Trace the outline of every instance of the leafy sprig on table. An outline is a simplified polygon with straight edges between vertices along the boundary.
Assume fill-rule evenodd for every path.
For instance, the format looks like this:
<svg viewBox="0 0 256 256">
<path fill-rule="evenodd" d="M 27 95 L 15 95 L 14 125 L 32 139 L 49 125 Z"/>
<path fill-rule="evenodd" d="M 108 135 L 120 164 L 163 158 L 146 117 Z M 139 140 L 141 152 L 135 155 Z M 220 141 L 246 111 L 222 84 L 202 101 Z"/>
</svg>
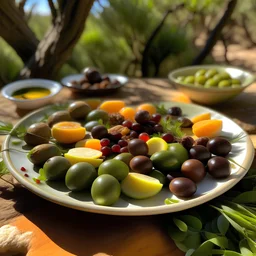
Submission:
<svg viewBox="0 0 256 256">
<path fill-rule="evenodd" d="M 175 243 L 182 251 L 186 252 L 186 256 L 210 256 L 214 255 L 235 256 L 251 256 L 256 255 L 256 174 L 256 169 L 250 169 L 245 178 L 240 181 L 236 186 L 223 195 L 210 202 L 209 204 L 204 204 L 193 209 L 184 211 L 178 214 L 172 214 L 168 224 L 168 228 L 169 234 Z M 171 203 L 176 203 L 171 200 L 166 200 L 166 204 Z"/>
</svg>

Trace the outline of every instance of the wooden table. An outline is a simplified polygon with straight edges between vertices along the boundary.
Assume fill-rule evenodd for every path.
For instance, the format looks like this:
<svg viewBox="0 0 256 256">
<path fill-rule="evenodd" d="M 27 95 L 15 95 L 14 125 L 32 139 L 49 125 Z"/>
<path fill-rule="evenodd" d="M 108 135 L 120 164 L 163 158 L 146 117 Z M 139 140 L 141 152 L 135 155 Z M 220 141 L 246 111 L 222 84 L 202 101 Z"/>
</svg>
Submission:
<svg viewBox="0 0 256 256">
<path fill-rule="evenodd" d="M 6 183 L 0 180 L 0 226 L 7 224 L 16 225 L 21 231 L 33 231 L 33 237 L 31 247 L 27 255 L 32 256 L 58 256 L 79 255 L 83 256 L 98 255 L 131 256 L 180 256 L 185 254 L 178 250 L 167 234 L 166 228 L 168 220 L 168 215 L 164 215 L 141 217 L 125 217 L 109 216 L 82 212 L 60 206 L 47 201 L 36 196 L 21 186 L 17 186 L 13 189 Z M 127 104 L 138 104 L 145 101 L 151 102 L 156 101 L 189 101 L 186 97 L 178 92 L 165 80 L 150 79 L 144 80 L 136 79 L 132 79 L 129 84 L 117 93 L 113 95 L 107 95 L 101 98 L 107 99 L 110 98 L 119 98 L 124 99 Z M 232 118 L 237 118 L 241 121 L 256 125 L 256 83 L 248 88 L 240 95 L 231 101 L 212 108 L 225 114 Z M 0 120 L 13 123 L 17 122 L 26 112 L 16 109 L 15 105 L 0 96 Z M 82 97 L 84 95 L 74 95 L 67 89 L 63 89 L 60 94 L 56 97 L 55 102 L 62 102 L 68 99 L 74 99 Z M 252 134 L 251 137 L 256 148 L 256 135 Z M 5 179 L 12 179 L 11 175 L 6 175 Z M 0 136 L 0 146 L 4 139 Z"/>
</svg>

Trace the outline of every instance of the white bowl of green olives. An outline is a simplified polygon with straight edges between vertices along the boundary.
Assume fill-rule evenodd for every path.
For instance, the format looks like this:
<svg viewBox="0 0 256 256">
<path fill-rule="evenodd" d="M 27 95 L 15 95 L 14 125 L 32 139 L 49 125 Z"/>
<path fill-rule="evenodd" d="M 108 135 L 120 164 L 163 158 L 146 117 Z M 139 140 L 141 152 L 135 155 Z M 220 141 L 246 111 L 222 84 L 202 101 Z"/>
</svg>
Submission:
<svg viewBox="0 0 256 256">
<path fill-rule="evenodd" d="M 177 69 L 168 74 L 168 78 L 170 79 L 171 83 L 175 85 L 177 89 L 187 95 L 192 101 L 205 105 L 212 105 L 227 101 L 227 100 L 231 99 L 239 94 L 247 87 L 252 84 L 255 80 L 255 76 L 251 73 L 242 69 L 234 67 L 229 66 L 211 65 L 201 65 L 199 66 L 190 66 L 182 68 Z"/>
</svg>

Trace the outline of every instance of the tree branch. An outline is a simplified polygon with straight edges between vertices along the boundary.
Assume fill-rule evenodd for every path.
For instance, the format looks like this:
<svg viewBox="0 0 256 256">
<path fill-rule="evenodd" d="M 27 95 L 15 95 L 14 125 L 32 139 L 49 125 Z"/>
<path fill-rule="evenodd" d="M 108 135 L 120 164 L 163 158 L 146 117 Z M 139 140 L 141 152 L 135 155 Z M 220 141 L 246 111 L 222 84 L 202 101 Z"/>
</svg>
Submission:
<svg viewBox="0 0 256 256">
<path fill-rule="evenodd" d="M 222 33 L 220 37 L 224 47 L 224 54 L 225 62 L 229 64 L 229 61 L 227 56 L 228 52 L 228 46 L 225 38 L 223 34 Z"/>
<path fill-rule="evenodd" d="M 145 77 L 146 77 L 150 74 L 148 74 L 149 52 L 155 38 L 160 31 L 165 22 L 165 21 L 170 13 L 174 12 L 184 7 L 184 4 L 179 4 L 181 5 L 178 5 L 172 9 L 169 10 L 165 13 L 160 22 L 157 26 L 153 31 L 148 40 L 145 46 L 144 50 L 142 54 L 142 76 Z"/>
<path fill-rule="evenodd" d="M 55 24 L 55 22 L 57 18 L 57 11 L 54 4 L 52 0 L 48 0 L 48 4 L 50 8 L 52 17 L 52 24 Z"/>
<path fill-rule="evenodd" d="M 84 30 L 85 21 L 88 16 L 94 0 L 71 0 L 73 1 L 61 0 L 63 1 L 58 0 L 59 4 L 61 4 L 63 9 L 60 9 L 60 14 L 58 16 L 54 25 L 52 25 L 44 37 L 39 44 L 35 53 L 28 63 L 23 69 L 20 74 L 22 78 L 36 77 L 45 78 L 53 78 L 57 76 L 58 72 L 61 67 L 67 60 L 70 56 L 73 48 Z"/>
<path fill-rule="evenodd" d="M 25 14 L 24 7 L 26 3 L 26 0 L 21 0 L 18 5 L 18 8 L 24 17 Z"/>
<path fill-rule="evenodd" d="M 254 46 L 256 45 L 256 41 L 252 38 L 251 32 L 250 34 L 247 24 L 248 19 L 246 15 L 244 14 L 242 14 L 242 20 L 241 18 L 243 28 L 245 32 L 246 36 L 248 39 L 252 44 Z"/>
<path fill-rule="evenodd" d="M 24 17 L 15 4 L 15 1 L 1 0 L 0 3 L 0 35 L 17 53 L 25 64 L 31 57 L 35 53 L 37 45 L 38 45 L 38 41 L 35 35 L 32 31 L 28 26 L 26 22 Z"/>
<path fill-rule="evenodd" d="M 230 0 L 226 9 L 223 15 L 218 22 L 215 27 L 210 34 L 204 48 L 194 60 L 192 64 L 195 65 L 201 64 L 206 57 L 211 51 L 214 46 L 220 37 L 221 33 L 222 30 L 230 18 L 234 10 L 237 3 L 237 0 Z"/>
</svg>

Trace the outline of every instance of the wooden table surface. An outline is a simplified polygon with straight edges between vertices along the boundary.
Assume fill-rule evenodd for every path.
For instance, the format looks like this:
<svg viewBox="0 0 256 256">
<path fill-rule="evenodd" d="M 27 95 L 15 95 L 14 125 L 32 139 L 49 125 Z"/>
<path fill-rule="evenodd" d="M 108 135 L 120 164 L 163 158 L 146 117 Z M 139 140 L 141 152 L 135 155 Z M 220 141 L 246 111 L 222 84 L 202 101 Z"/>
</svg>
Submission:
<svg viewBox="0 0 256 256">
<path fill-rule="evenodd" d="M 32 256 L 58 256 L 79 255 L 83 256 L 100 255 L 127 256 L 180 256 L 185 254 L 177 249 L 175 245 L 168 236 L 166 228 L 168 221 L 168 214 L 155 216 L 139 217 L 129 217 L 111 216 L 82 212 L 60 206 L 52 203 L 40 198 L 18 185 L 13 190 L 8 184 L 0 180 L 0 227 L 5 224 L 9 224 L 16 225 L 21 231 L 33 231 L 33 237 L 31 245 L 27 255 Z M 138 104 L 146 101 L 150 102 L 163 101 L 189 101 L 186 97 L 174 89 L 166 80 L 154 79 L 141 80 L 139 79 L 132 79 L 125 87 L 115 94 L 102 97 L 102 99 L 116 98 L 123 99 L 128 104 Z M 232 118 L 236 118 L 243 122 L 256 125 L 256 84 L 253 84 L 240 95 L 234 99 L 221 105 L 210 107 Z M 15 105 L 5 99 L 0 94 L 0 121 L 15 123 L 27 112 L 16 109 Z M 69 99 L 85 98 L 85 95 L 74 95 L 66 88 L 56 97 L 54 102 L 63 102 Z M 250 136 L 253 142 L 256 148 L 256 135 L 252 134 Z M 12 179 L 11 175 L 6 175 L 5 179 Z M 3 135 L 0 139 L 0 145 L 4 141 Z"/>
</svg>

